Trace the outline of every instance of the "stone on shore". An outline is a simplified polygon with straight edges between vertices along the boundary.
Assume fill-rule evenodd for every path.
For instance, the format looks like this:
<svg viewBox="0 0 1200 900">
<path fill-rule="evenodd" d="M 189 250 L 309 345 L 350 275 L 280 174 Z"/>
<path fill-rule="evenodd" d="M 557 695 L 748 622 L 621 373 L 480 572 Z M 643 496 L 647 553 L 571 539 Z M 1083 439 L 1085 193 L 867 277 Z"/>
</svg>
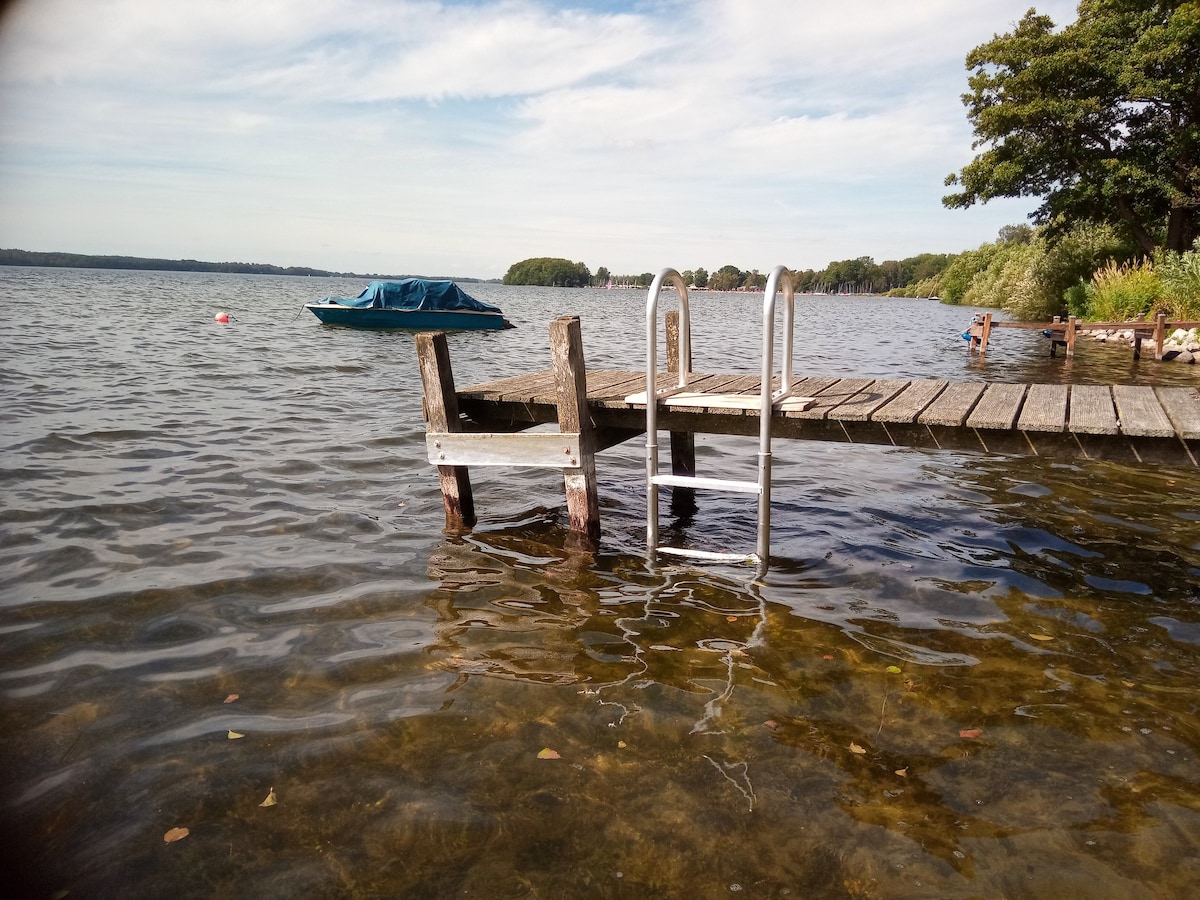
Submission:
<svg viewBox="0 0 1200 900">
<path fill-rule="evenodd" d="M 1187 330 L 1178 328 L 1164 339 L 1162 360 L 1194 364 L 1200 359 L 1200 329 L 1194 328 Z M 1132 347 L 1135 342 L 1136 332 L 1131 329 L 1112 329 L 1103 331 L 1083 332 L 1089 339 L 1102 343 L 1113 341 L 1124 342 Z M 1148 338 L 1143 337 L 1143 351 L 1153 343 Z"/>
</svg>

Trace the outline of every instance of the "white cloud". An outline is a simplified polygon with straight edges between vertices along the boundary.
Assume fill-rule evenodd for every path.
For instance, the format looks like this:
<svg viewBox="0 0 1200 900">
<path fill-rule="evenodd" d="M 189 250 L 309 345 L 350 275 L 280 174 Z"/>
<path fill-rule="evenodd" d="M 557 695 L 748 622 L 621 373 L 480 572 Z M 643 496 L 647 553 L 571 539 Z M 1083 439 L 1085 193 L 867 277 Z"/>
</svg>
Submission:
<svg viewBox="0 0 1200 900">
<path fill-rule="evenodd" d="M 302 4 L 274 0 L 23 0 L 0 22 L 0 246 L 269 261 L 347 269 L 442 271 L 448 261 L 474 260 L 465 274 L 498 275 L 516 258 L 553 252 L 620 271 L 645 271 L 661 265 L 812 265 L 863 253 L 881 258 L 976 245 L 1022 214 L 1010 206 L 963 213 L 940 209 L 941 178 L 970 159 L 970 133 L 958 96 L 966 87 L 962 60 L 969 48 L 1010 27 L 1026 7 L 1015 0 L 934 0 L 908 8 L 885 0 L 632 3 L 604 13 L 546 0 L 451 3 L 344 0 Z M 1062 22 L 1073 18 L 1073 4 L 1058 0 L 1039 7 Z"/>
</svg>

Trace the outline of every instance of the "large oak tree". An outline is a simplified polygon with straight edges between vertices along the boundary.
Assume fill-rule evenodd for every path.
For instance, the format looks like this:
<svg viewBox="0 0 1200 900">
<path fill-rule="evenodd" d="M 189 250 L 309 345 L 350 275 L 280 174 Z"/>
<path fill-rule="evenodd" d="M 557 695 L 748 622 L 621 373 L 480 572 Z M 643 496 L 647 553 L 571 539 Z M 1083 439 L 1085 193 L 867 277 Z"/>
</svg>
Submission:
<svg viewBox="0 0 1200 900">
<path fill-rule="evenodd" d="M 947 208 L 964 208 L 997 197 L 1039 196 L 1044 202 L 1031 216 L 1035 222 L 1066 228 L 1079 221 L 1120 223 L 1145 254 L 1158 248 L 1187 251 L 1200 234 L 1200 2 L 1172 0 L 1081 0 L 1076 22 L 1057 31 L 1052 21 L 1031 8 L 1010 33 L 996 36 L 967 55 L 970 93 L 963 96 L 980 154 L 945 183 L 962 188 L 942 199 Z"/>
</svg>

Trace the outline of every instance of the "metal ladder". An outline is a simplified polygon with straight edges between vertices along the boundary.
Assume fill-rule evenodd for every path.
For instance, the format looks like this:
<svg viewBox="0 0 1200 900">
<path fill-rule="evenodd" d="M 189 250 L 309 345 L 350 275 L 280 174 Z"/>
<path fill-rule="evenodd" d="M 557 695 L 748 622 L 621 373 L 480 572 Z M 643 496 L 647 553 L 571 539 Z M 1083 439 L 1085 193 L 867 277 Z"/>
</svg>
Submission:
<svg viewBox="0 0 1200 900">
<path fill-rule="evenodd" d="M 769 277 L 764 291 L 761 384 L 758 406 L 760 421 L 757 481 L 748 481 L 659 473 L 657 425 L 659 403 L 674 395 L 687 391 L 691 357 L 690 320 L 687 289 L 680 274 L 672 268 L 663 269 L 650 286 L 647 305 L 646 419 L 647 546 L 649 554 L 664 553 L 709 561 L 755 562 L 761 576 L 769 562 L 771 474 L 771 418 L 773 409 L 792 394 L 794 387 L 792 381 L 794 291 L 790 275 L 784 266 L 777 266 Z M 658 511 L 659 488 L 664 486 L 677 488 L 710 489 L 758 495 L 757 539 L 755 553 L 731 553 L 659 546 Z M 659 296 L 664 286 L 672 286 L 680 298 L 678 384 L 660 389 L 657 385 L 657 311 Z M 782 283 L 786 304 L 784 315 L 783 359 L 779 390 L 771 391 L 773 374 L 775 297 Z M 721 395 L 704 395 L 707 401 L 716 401 Z"/>
</svg>

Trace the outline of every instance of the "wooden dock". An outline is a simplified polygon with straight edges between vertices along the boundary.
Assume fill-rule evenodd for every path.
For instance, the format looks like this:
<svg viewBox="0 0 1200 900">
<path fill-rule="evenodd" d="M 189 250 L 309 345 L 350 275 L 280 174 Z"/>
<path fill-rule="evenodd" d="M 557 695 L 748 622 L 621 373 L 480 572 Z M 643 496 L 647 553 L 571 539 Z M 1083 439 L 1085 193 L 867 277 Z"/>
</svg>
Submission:
<svg viewBox="0 0 1200 900">
<path fill-rule="evenodd" d="M 787 404 L 772 413 L 771 437 L 1082 459 L 1109 459 L 1193 467 L 1200 465 L 1200 392 L 1196 388 L 1092 384 L 1030 384 L 972 381 L 835 378 L 815 374 L 797 378 L 795 394 L 806 396 L 804 402 Z M 578 318 L 566 316 L 551 323 L 552 368 L 456 389 L 443 334 L 416 336 L 425 392 L 429 461 L 439 466 L 449 528 L 473 525 L 475 517 L 468 472 L 471 465 L 537 465 L 563 469 L 572 530 L 598 540 L 599 521 L 594 453 L 645 433 L 645 372 L 584 369 Z M 672 434 L 672 462 L 675 473 L 695 473 L 694 434 L 758 435 L 760 376 L 713 373 L 691 375 L 687 392 L 658 401 L 658 428 Z M 527 428 L 557 422 L 560 432 L 522 434 Z"/>
<path fill-rule="evenodd" d="M 986 353 L 993 329 L 1003 328 L 1043 331 L 1050 340 L 1050 356 L 1056 356 L 1058 347 L 1064 347 L 1067 357 L 1073 357 L 1079 334 L 1092 331 L 1121 332 L 1132 332 L 1133 358 L 1140 359 L 1142 351 L 1142 344 L 1148 342 L 1154 349 L 1155 361 L 1163 361 L 1166 335 L 1176 329 L 1190 329 L 1200 327 L 1199 321 L 1168 320 L 1165 314 L 1158 314 L 1153 321 L 1082 322 L 1072 315 L 1065 322 L 1059 316 L 1047 323 L 994 321 L 992 312 L 972 323 L 965 335 L 970 340 L 970 352 Z"/>
</svg>

